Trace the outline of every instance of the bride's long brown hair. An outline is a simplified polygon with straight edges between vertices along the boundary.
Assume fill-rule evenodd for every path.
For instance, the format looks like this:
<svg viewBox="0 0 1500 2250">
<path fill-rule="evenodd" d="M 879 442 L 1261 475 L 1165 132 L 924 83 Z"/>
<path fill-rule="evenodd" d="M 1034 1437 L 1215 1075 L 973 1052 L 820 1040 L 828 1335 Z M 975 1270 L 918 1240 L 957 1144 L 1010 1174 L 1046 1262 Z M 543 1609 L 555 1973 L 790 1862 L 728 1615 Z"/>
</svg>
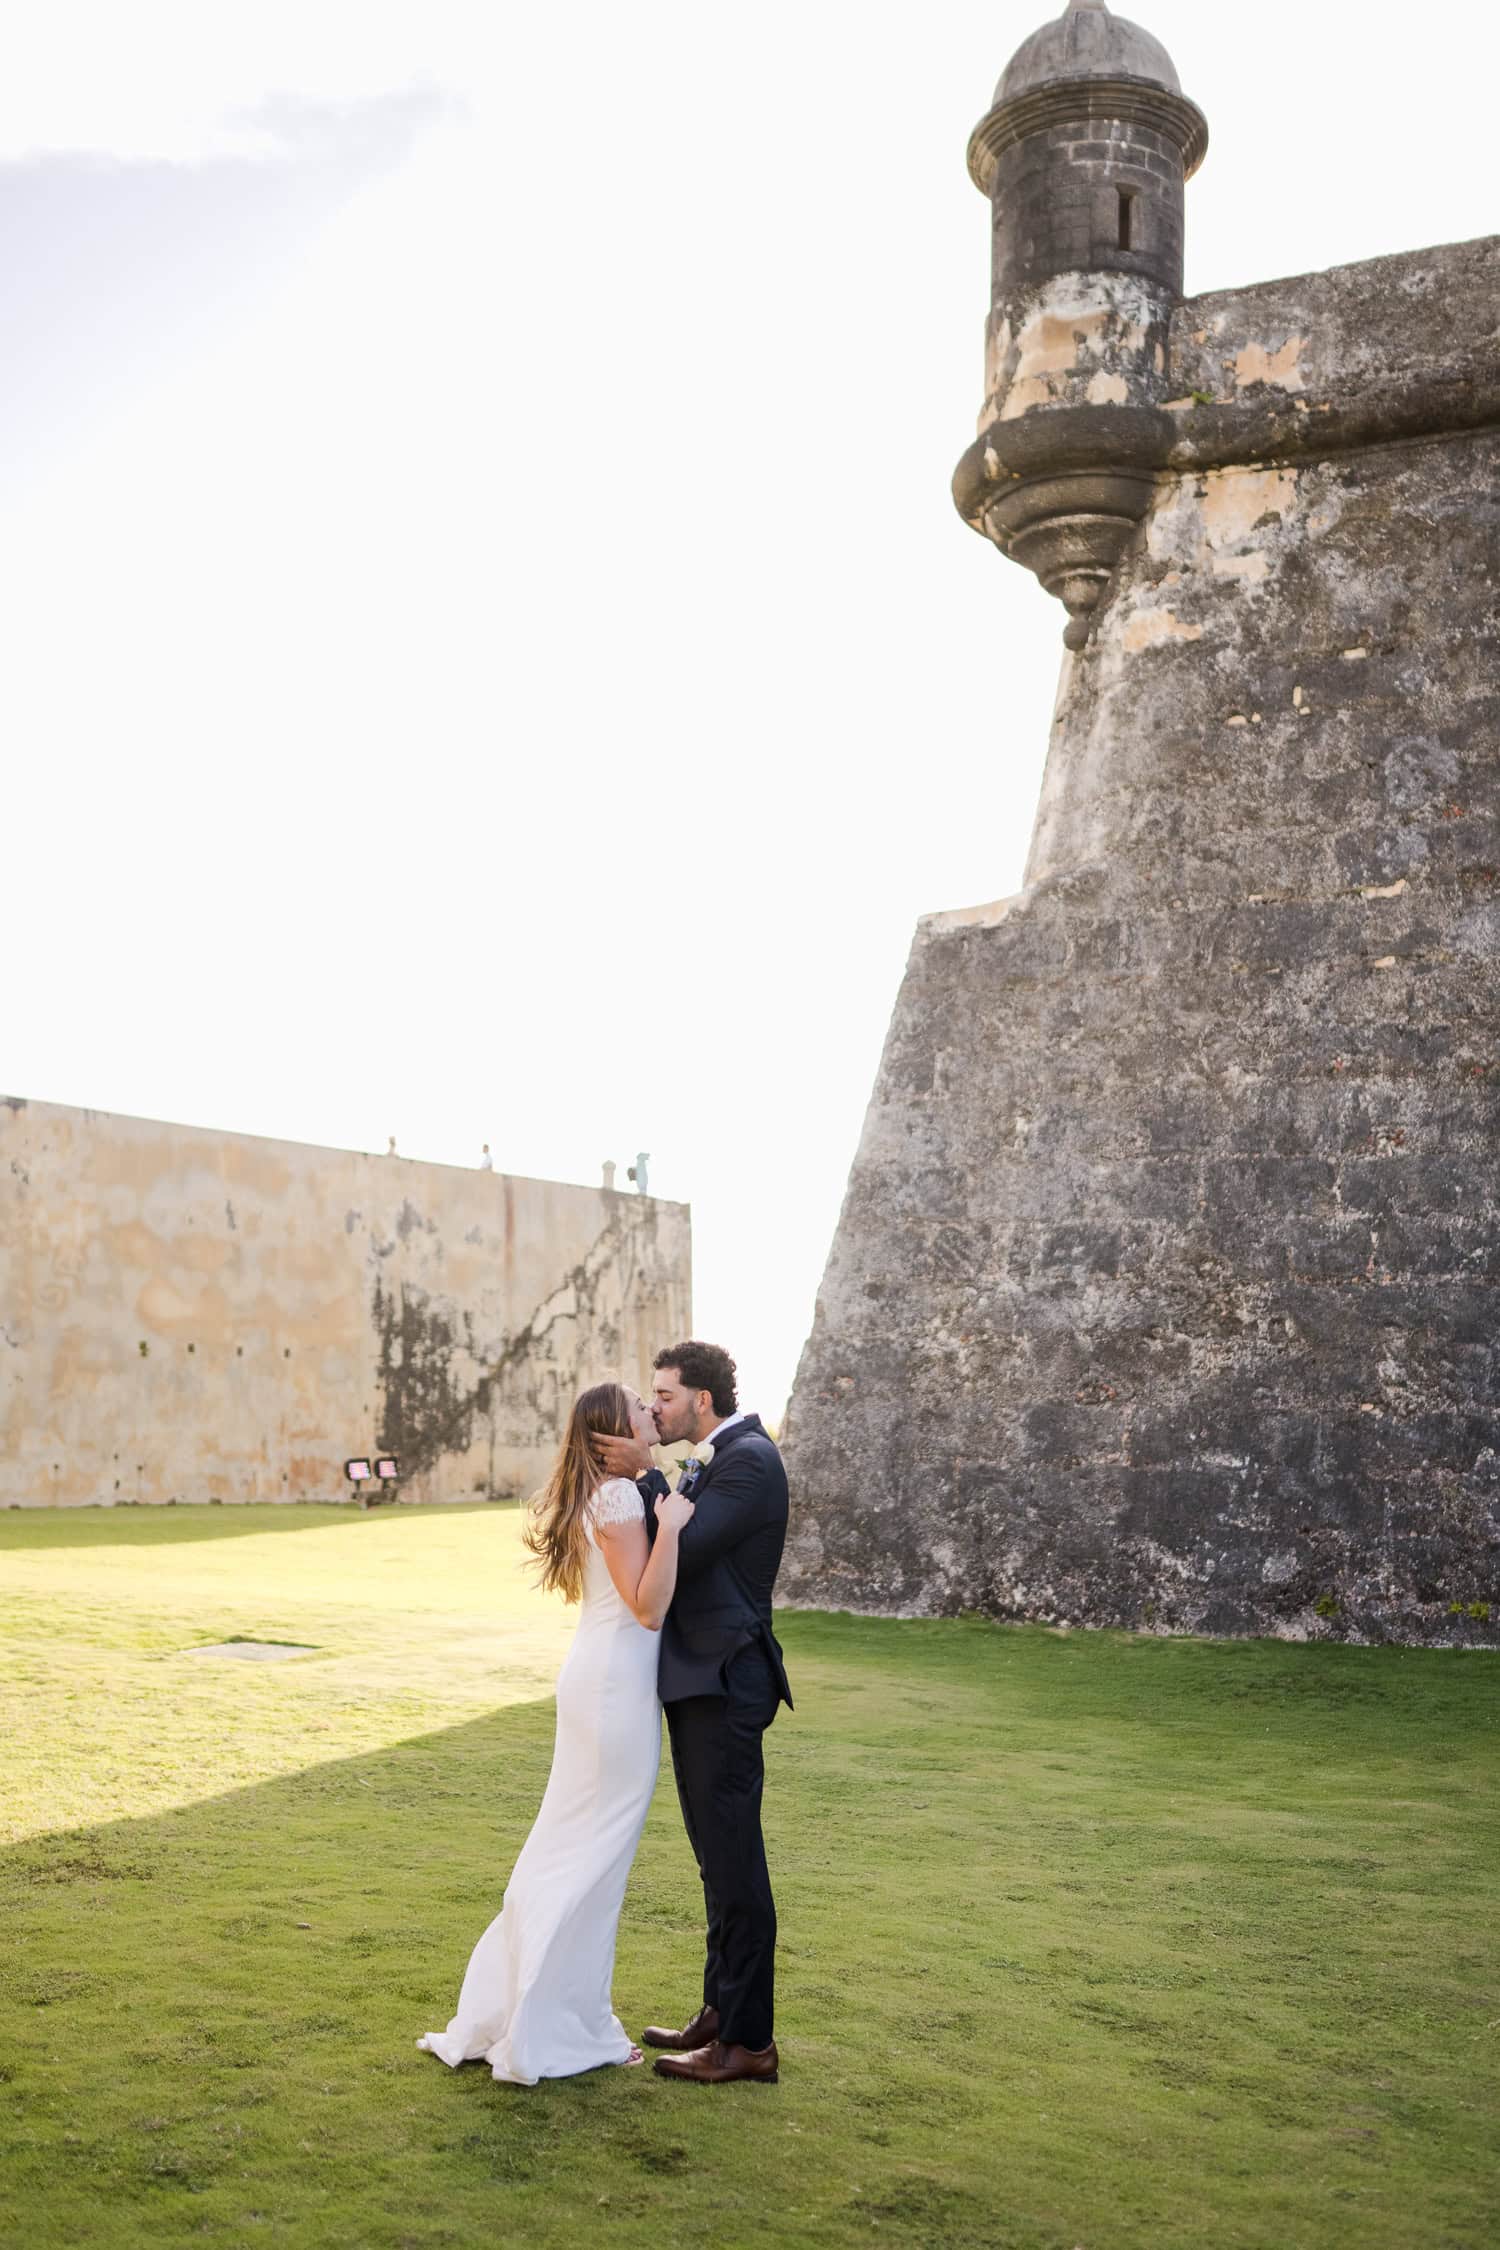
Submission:
<svg viewBox="0 0 1500 2250">
<path fill-rule="evenodd" d="M 588 1551 L 586 1509 L 604 1474 L 591 1442 L 595 1435 L 631 1436 L 630 1401 L 622 1384 L 607 1381 L 584 1391 L 574 1404 L 559 1455 L 546 1485 L 530 1502 L 530 1521 L 524 1526 L 523 1541 L 537 1561 L 539 1584 L 544 1591 L 560 1591 L 569 1603 L 580 1600 Z"/>
</svg>

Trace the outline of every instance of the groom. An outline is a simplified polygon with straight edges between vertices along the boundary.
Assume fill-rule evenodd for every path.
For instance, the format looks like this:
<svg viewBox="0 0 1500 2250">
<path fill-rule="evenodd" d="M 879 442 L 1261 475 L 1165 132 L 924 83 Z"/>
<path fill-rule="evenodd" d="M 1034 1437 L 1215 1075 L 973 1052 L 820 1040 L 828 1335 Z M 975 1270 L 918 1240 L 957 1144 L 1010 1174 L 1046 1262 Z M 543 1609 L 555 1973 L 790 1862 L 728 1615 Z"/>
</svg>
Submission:
<svg viewBox="0 0 1500 2250">
<path fill-rule="evenodd" d="M 709 2084 L 777 2080 L 779 2059 L 773 2036 L 775 1910 L 762 1838 L 763 1736 L 781 1701 L 792 1707 L 781 1651 L 771 1631 L 772 1595 L 788 1524 L 788 1486 L 781 1458 L 758 1416 L 737 1411 L 736 1364 L 721 1347 L 691 1339 L 656 1355 L 652 1410 L 661 1443 L 694 1445 L 679 1485 L 695 1502 L 695 1516 L 680 1534 L 677 1589 L 662 1630 L 659 1677 L 684 1825 L 702 1877 L 707 1915 L 707 1948 L 702 2007 L 682 2031 L 650 2027 L 642 2035 L 646 2044 L 669 2051 L 654 2063 L 658 2075 Z M 671 1489 L 644 1446 L 631 1439 L 597 1438 L 609 1474 L 636 1477 L 654 1532 L 654 1497 Z"/>
</svg>

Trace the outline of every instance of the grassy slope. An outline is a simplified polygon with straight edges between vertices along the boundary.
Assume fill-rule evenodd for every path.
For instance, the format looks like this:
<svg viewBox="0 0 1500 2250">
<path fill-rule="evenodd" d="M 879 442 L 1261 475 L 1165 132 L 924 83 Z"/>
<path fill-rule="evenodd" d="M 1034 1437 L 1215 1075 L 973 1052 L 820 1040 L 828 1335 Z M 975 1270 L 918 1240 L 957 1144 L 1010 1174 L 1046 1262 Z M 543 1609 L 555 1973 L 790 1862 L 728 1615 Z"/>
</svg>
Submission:
<svg viewBox="0 0 1500 2250">
<path fill-rule="evenodd" d="M 1124 2250 L 1139 2244 L 1442 2250 L 1496 2240 L 1495 1658 L 1476 1654 L 1162 1641 L 806 1616 L 783 1621 L 800 1708 L 771 1735 L 768 1827 L 783 1923 L 780 2088 L 707 2093 L 616 2070 L 520 2093 L 416 2053 L 414 2035 L 447 2019 L 467 1950 L 494 1908 L 545 1781 L 552 1721 L 546 1695 L 569 1625 L 519 1579 L 514 1513 L 497 1509 L 375 1515 L 250 1509 L 0 1517 L 4 1995 L 0 2002 L 0 2233 L 38 2250 L 65 2245 L 577 2245 L 587 2240 Z M 615 1997 L 631 2025 L 692 2007 L 700 1937 L 690 1866 L 664 1779 L 625 1905 Z M 320 1656 L 268 1667 L 183 1658 L 181 1647 L 235 1633 L 316 1642 Z"/>
</svg>

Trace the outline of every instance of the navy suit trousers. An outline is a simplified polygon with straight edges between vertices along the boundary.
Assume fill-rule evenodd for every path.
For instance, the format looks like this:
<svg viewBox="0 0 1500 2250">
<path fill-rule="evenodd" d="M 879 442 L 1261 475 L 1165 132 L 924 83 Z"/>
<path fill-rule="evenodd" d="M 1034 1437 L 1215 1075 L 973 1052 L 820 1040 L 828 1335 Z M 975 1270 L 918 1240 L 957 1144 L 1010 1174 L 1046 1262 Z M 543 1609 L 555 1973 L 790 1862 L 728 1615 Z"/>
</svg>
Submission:
<svg viewBox="0 0 1500 2250">
<path fill-rule="evenodd" d="M 760 2050 L 773 2040 L 776 1915 L 762 1834 L 763 1734 L 776 1715 L 779 1688 L 766 1654 L 754 1642 L 733 1655 L 724 1668 L 727 1694 L 690 1697 L 665 1706 L 674 1770 L 687 1835 L 699 1867 L 705 1898 L 707 1937 L 703 2000 L 719 2012 L 721 2040 Z"/>
</svg>

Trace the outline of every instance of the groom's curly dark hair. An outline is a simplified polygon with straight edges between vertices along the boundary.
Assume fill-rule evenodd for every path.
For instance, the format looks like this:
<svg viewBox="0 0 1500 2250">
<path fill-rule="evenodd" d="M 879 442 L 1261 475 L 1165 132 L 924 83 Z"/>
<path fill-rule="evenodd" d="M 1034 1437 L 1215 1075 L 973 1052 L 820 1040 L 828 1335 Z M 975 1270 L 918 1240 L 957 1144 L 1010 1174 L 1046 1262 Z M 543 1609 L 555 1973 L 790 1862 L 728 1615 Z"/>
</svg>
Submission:
<svg viewBox="0 0 1500 2250">
<path fill-rule="evenodd" d="M 692 1339 L 658 1352 L 653 1363 L 655 1371 L 676 1370 L 686 1390 L 709 1390 L 715 1412 L 726 1417 L 737 1410 L 737 1364 L 721 1346 Z"/>
</svg>

